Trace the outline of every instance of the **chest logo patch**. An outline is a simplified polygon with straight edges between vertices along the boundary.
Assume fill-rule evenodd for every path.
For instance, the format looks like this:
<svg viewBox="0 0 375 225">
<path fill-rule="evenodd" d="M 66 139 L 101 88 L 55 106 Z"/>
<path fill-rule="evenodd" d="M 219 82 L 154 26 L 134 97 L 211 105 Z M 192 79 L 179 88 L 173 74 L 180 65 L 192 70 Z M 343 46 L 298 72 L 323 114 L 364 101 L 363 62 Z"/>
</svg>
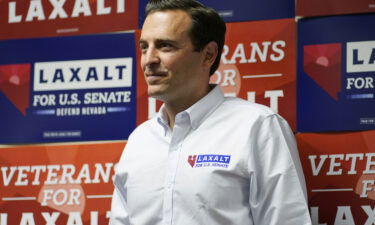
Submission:
<svg viewBox="0 0 375 225">
<path fill-rule="evenodd" d="M 231 157 L 230 155 L 221 155 L 211 154 L 208 154 L 204 155 L 192 155 L 188 156 L 188 162 L 191 166 L 192 168 L 205 167 L 222 167 L 226 168 L 229 166 Z"/>
</svg>

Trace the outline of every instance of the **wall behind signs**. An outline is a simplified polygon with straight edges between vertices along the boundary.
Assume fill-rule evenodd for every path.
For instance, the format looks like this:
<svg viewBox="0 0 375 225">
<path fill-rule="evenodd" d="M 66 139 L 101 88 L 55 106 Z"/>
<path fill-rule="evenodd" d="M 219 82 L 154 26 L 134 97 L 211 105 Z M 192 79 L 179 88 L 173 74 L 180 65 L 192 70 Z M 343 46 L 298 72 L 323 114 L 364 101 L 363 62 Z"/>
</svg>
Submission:
<svg viewBox="0 0 375 225">
<path fill-rule="evenodd" d="M 107 224 L 113 187 L 112 180 L 116 164 L 125 145 L 128 135 L 135 126 L 155 115 L 161 103 L 147 97 L 146 86 L 139 64 L 139 53 L 137 44 L 144 15 L 145 0 L 71 0 L 65 1 L 49 0 L 1 0 L 0 5 L 0 141 L 1 190 L 0 203 L 0 224 Z M 226 95 L 239 97 L 268 106 L 286 118 L 295 132 L 306 178 L 311 213 L 314 225 L 353 224 L 374 224 L 374 198 L 375 133 L 374 79 L 375 69 L 375 36 L 372 31 L 375 8 L 375 0 L 344 1 L 338 0 L 315 1 L 304 0 L 229 1 L 200 0 L 205 4 L 216 9 L 227 23 L 228 30 L 221 65 L 210 81 L 219 85 Z M 347 70 L 350 61 L 354 70 Z"/>
</svg>

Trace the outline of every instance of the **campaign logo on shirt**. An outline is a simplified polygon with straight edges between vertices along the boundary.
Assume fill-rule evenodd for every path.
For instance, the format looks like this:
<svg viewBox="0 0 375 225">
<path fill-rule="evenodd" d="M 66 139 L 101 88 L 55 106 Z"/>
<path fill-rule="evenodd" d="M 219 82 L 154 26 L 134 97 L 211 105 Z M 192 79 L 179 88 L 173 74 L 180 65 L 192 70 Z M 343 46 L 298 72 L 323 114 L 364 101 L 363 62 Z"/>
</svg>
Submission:
<svg viewBox="0 0 375 225">
<path fill-rule="evenodd" d="M 227 168 L 229 165 L 231 156 L 229 155 L 216 155 L 208 154 L 206 155 L 190 155 L 188 158 L 188 162 L 191 166 L 192 168 L 205 167 L 223 167 Z"/>
</svg>

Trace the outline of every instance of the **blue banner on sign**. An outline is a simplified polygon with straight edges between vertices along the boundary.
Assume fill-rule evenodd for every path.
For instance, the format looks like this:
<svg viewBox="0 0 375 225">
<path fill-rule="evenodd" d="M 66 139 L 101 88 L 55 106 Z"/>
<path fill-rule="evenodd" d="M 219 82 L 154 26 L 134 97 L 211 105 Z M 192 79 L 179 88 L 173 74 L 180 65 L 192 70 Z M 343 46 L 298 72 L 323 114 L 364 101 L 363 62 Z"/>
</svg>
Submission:
<svg viewBox="0 0 375 225">
<path fill-rule="evenodd" d="M 370 28 L 375 27 L 375 15 L 350 15 L 342 16 L 303 19 L 298 22 L 298 53 L 297 118 L 297 129 L 301 132 L 340 131 L 347 131 L 375 129 L 375 30 Z"/>
<path fill-rule="evenodd" d="M 5 144 L 105 140 L 125 140 L 135 127 L 136 76 L 135 47 L 134 33 L 113 34 L 20 40 L 0 41 L 0 142 Z"/>
<path fill-rule="evenodd" d="M 290 18 L 294 18 L 295 14 L 295 1 L 291 0 L 267 0 L 263 1 L 249 0 L 245 1 L 241 0 L 197 0 L 205 5 L 214 9 L 219 13 L 225 22 L 234 22 L 245 21 L 264 20 L 273 19 Z M 143 22 L 145 18 L 145 14 L 144 10 L 146 5 L 149 0 L 139 0 L 139 27 L 142 27 Z"/>
</svg>

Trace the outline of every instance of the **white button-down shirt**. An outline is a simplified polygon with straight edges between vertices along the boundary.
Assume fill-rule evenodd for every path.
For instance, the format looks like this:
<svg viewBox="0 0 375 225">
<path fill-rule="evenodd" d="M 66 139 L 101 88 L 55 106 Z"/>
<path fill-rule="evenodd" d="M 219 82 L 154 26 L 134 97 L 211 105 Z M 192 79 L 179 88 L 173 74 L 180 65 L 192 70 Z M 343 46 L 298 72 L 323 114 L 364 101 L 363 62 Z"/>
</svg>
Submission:
<svg viewBox="0 0 375 225">
<path fill-rule="evenodd" d="M 285 121 L 267 107 L 236 98 L 225 98 L 219 88 L 215 87 L 210 93 L 188 109 L 176 115 L 173 131 L 169 128 L 165 110 L 161 109 L 158 116 L 140 125 L 131 135 L 117 167 L 115 179 L 115 189 L 113 197 L 110 224 L 141 225 L 297 225 L 311 225 L 306 198 L 305 183 L 293 134 Z"/>
</svg>

